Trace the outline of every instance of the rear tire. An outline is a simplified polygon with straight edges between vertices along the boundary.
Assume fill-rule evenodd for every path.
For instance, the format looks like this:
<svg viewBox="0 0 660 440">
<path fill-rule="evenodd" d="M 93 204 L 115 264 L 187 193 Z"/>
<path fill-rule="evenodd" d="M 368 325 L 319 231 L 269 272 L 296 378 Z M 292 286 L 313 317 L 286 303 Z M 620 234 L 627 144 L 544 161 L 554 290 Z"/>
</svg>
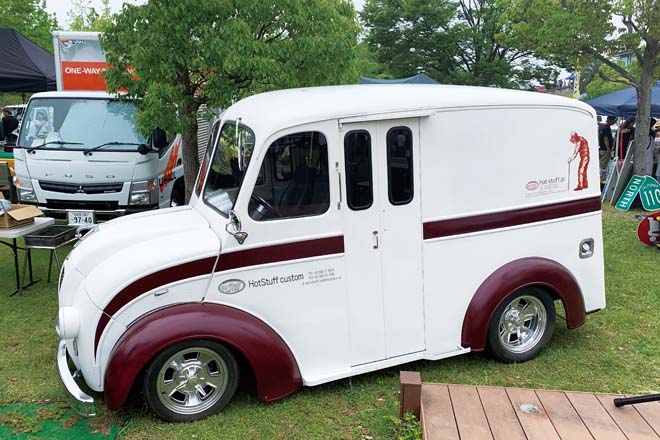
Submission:
<svg viewBox="0 0 660 440">
<path fill-rule="evenodd" d="M 144 377 L 144 393 L 146 402 L 158 417 L 171 422 L 187 422 L 202 419 L 218 412 L 227 405 L 235 393 L 239 382 L 239 370 L 235 356 L 223 345 L 217 342 L 208 340 L 193 340 L 180 343 L 165 349 L 153 359 L 147 368 Z"/>
<path fill-rule="evenodd" d="M 488 348 L 492 355 L 503 362 L 525 362 L 534 358 L 541 352 L 552 336 L 556 318 L 556 309 L 552 298 L 549 293 L 542 289 L 530 287 L 521 289 L 511 295 L 498 306 L 489 324 L 488 337 Z"/>
</svg>

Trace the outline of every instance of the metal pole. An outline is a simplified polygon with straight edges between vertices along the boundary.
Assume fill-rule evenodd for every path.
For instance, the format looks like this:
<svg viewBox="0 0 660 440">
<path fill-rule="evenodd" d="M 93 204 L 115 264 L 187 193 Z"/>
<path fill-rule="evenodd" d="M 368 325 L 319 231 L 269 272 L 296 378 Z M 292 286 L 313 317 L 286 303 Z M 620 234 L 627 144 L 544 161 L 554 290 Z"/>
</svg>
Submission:
<svg viewBox="0 0 660 440">
<path fill-rule="evenodd" d="M 629 397 L 627 398 L 614 398 L 614 406 L 619 407 L 626 405 L 645 403 L 651 402 L 660 401 L 660 394 L 649 394 L 651 395 Z"/>
<path fill-rule="evenodd" d="M 20 274 L 17 247 L 17 241 L 14 237 L 14 239 L 12 239 L 12 248 L 14 260 L 15 272 L 16 286 L 16 290 L 9 296 L 13 296 L 21 290 Z"/>
</svg>

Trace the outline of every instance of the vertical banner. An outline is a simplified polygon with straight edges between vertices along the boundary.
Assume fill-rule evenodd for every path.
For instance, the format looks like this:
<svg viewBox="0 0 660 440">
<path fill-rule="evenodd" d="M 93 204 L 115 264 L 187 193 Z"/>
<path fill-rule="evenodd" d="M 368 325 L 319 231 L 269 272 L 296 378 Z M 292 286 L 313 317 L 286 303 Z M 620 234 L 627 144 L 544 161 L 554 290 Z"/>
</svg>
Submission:
<svg viewBox="0 0 660 440">
<path fill-rule="evenodd" d="M 72 33 L 70 37 L 64 33 L 60 33 L 56 38 L 56 59 L 59 63 L 61 79 L 61 90 L 91 90 L 106 91 L 106 84 L 101 74 L 107 67 L 105 57 L 98 40 L 98 34 L 84 35 L 76 35 Z"/>
<path fill-rule="evenodd" d="M 580 86 L 580 72 L 578 69 L 575 73 L 573 81 L 573 98 L 575 99 L 579 99 L 580 95 L 579 84 Z"/>
</svg>

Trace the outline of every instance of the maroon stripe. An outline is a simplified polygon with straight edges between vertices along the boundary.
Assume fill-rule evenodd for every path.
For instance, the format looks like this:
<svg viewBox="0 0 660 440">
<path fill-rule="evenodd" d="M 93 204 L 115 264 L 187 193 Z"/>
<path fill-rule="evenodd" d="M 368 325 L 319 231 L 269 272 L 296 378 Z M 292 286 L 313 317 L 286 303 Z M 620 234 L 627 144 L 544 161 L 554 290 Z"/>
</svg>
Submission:
<svg viewBox="0 0 660 440">
<path fill-rule="evenodd" d="M 446 220 L 425 222 L 423 226 L 423 233 L 424 239 L 429 239 L 514 226 L 572 216 L 601 210 L 601 204 L 599 196 L 591 198 L 520 209 Z"/>
<path fill-rule="evenodd" d="M 96 329 L 94 350 L 96 351 L 103 332 L 113 315 L 130 302 L 144 293 L 165 284 L 210 273 L 263 264 L 336 254 L 344 252 L 344 245 L 343 236 L 331 237 L 256 248 L 228 253 L 220 256 L 218 265 L 214 268 L 216 258 L 212 257 L 183 264 L 158 271 L 135 281 L 118 293 L 105 308 Z"/>
<path fill-rule="evenodd" d="M 223 254 L 219 259 L 216 271 L 224 271 L 238 268 L 271 263 L 328 255 L 344 253 L 344 243 L 343 236 L 332 237 L 310 240 L 256 248 L 244 250 Z"/>
<path fill-rule="evenodd" d="M 104 309 L 96 329 L 94 350 L 96 352 L 101 336 L 111 317 L 124 306 L 144 293 L 161 286 L 185 279 L 212 273 L 217 257 L 209 257 L 203 259 L 190 262 L 160 270 L 137 280 L 130 284 L 117 294 Z"/>
<path fill-rule="evenodd" d="M 95 336 L 94 345 L 94 352 L 95 354 L 101 337 L 104 330 L 108 324 L 111 318 L 110 316 L 105 313 L 102 312 L 101 316 L 97 325 Z"/>
</svg>

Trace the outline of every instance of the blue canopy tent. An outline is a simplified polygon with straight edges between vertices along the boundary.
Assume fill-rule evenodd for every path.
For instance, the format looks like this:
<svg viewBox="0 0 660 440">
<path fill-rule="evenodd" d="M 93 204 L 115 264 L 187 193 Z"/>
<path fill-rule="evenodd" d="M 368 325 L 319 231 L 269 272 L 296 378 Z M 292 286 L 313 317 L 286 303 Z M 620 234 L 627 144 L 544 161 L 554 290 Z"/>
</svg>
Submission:
<svg viewBox="0 0 660 440">
<path fill-rule="evenodd" d="M 359 83 L 362 84 L 439 84 L 439 83 L 425 74 L 422 73 L 411 77 L 399 79 L 378 79 L 365 77 L 361 77 Z"/>
<path fill-rule="evenodd" d="M 637 99 L 635 89 L 631 87 L 613 92 L 587 101 L 587 104 L 591 105 L 597 112 L 598 114 L 605 115 L 631 117 L 636 115 L 637 111 Z M 655 116 L 660 115 L 660 82 L 658 80 L 652 90 L 651 105 L 651 115 Z"/>
</svg>

